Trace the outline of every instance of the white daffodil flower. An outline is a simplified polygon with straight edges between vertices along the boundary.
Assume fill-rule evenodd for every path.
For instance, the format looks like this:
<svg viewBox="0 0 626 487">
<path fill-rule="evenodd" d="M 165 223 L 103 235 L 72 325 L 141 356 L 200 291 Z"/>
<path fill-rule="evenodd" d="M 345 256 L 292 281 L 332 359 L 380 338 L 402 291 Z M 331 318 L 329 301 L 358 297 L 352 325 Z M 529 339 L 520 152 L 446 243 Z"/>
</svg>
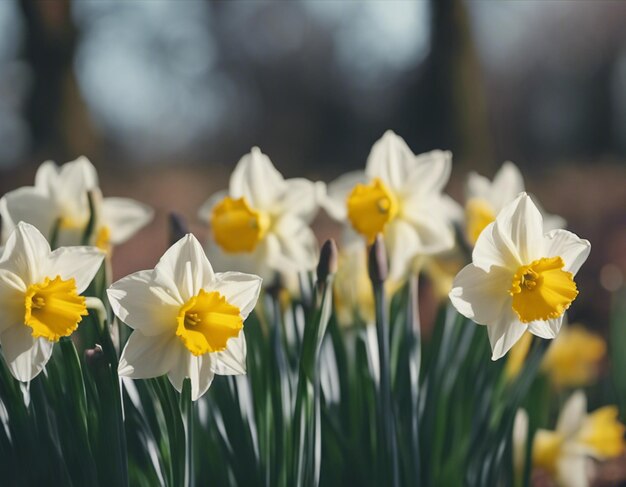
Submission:
<svg viewBox="0 0 626 487">
<path fill-rule="evenodd" d="M 157 377 L 166 374 L 175 388 L 181 392 L 184 379 L 191 378 L 192 399 L 196 400 L 208 390 L 215 374 L 223 375 L 246 374 L 246 345 L 242 324 L 255 305 L 261 288 L 261 277 L 236 272 L 214 273 L 201 245 L 193 235 L 188 234 L 167 250 L 154 269 L 136 272 L 114 283 L 107 292 L 113 310 L 118 318 L 134 329 L 122 353 L 118 369 L 119 375 L 137 379 Z"/>
<path fill-rule="evenodd" d="M 479 237 L 472 254 L 472 263 L 463 268 L 456 277 L 449 295 L 454 306 L 461 314 L 481 325 L 486 325 L 493 353 L 492 360 L 500 359 L 520 338 L 526 330 L 539 337 L 549 339 L 555 338 L 561 326 L 564 313 L 578 294 L 574 276 L 590 254 L 590 243 L 565 230 L 554 230 L 544 235 L 543 219 L 538 209 L 528 195 L 522 193 L 515 200 L 504 207 L 494 222 L 488 225 Z"/>
<path fill-rule="evenodd" d="M 117 245 L 127 240 L 152 219 L 153 211 L 147 206 L 128 198 L 102 198 L 98 183 L 98 177 L 94 167 L 87 158 L 81 157 L 60 167 L 51 161 L 44 162 L 37 171 L 34 186 L 22 187 L 8 193 L 0 199 L 0 213 L 2 217 L 3 235 L 8 235 L 19 221 L 30 223 L 40 230 L 47 239 L 51 240 L 54 234 L 55 246 L 80 245 L 84 240 L 90 218 L 90 208 L 87 194 L 92 191 L 95 210 L 95 225 L 87 242 L 108 251 L 111 245 Z"/>
<path fill-rule="evenodd" d="M 302 178 L 286 179 L 276 170 L 270 159 L 255 146 L 250 153 L 241 158 L 231 176 L 229 190 L 216 193 L 198 211 L 199 218 L 210 225 L 213 239 L 206 249 L 208 257 L 220 268 L 236 269 L 257 274 L 270 281 L 277 272 L 292 273 L 313 269 L 317 262 L 317 239 L 308 225 L 316 214 L 319 206 L 319 193 L 325 190 L 323 183 L 314 183 Z"/>
<path fill-rule="evenodd" d="M 466 237 L 469 243 L 474 245 L 480 234 L 489 223 L 493 222 L 501 209 L 516 198 L 519 194 L 525 190 L 523 177 L 516 165 L 507 160 L 502 166 L 491 181 L 487 178 L 475 172 L 469 173 L 466 187 L 465 204 Z M 543 218 L 544 230 L 548 231 L 565 227 L 565 220 L 559 216 L 546 213 L 538 206 Z"/>
<path fill-rule="evenodd" d="M 0 341 L 4 358 L 11 372 L 18 380 L 27 382 L 38 375 L 50 358 L 54 342 L 72 333 L 87 313 L 85 298 L 80 295 L 87 287 L 99 269 L 105 254 L 95 247 L 65 247 L 52 251 L 44 236 L 32 225 L 20 222 L 9 237 L 0 258 Z"/>
<path fill-rule="evenodd" d="M 390 280 L 399 281 L 413 269 L 413 261 L 418 257 L 435 254 L 451 249 L 455 243 L 453 221 L 459 211 L 458 204 L 441 192 L 449 179 L 451 168 L 451 152 L 435 151 L 415 156 L 402 138 L 389 130 L 373 146 L 368 158 L 365 170 L 345 174 L 329 185 L 327 198 L 324 205 L 330 216 L 340 221 L 349 222 L 354 230 L 371 243 L 378 233 L 382 233 L 390 258 Z"/>
<path fill-rule="evenodd" d="M 624 433 L 626 428 L 618 420 L 618 408 L 614 406 L 606 406 L 587 414 L 587 400 L 583 391 L 576 391 L 565 404 L 559 416 L 555 431 L 540 429 L 535 433 L 532 449 L 532 457 L 533 465 L 546 471 L 563 487 L 586 487 L 591 484 L 590 479 L 593 473 L 592 459 L 600 461 L 620 456 L 624 451 Z M 514 445 L 514 450 L 523 448 L 524 444 Z M 514 440 L 517 435 L 514 430 Z"/>
</svg>

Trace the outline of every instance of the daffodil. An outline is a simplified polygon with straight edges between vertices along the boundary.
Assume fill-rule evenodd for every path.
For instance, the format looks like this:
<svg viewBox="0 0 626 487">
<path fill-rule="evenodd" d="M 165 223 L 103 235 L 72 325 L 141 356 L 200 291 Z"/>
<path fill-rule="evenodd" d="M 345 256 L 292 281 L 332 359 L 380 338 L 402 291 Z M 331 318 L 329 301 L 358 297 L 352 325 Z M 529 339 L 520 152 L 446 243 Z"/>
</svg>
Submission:
<svg viewBox="0 0 626 487">
<path fill-rule="evenodd" d="M 606 460 L 621 455 L 625 449 L 624 438 L 625 426 L 618 421 L 618 411 L 616 406 L 606 406 L 588 414 L 586 395 L 581 391 L 577 391 L 569 398 L 559 416 L 555 432 L 543 429 L 538 430 L 534 438 L 532 450 L 533 465 L 550 473 L 562 487 L 578 486 L 583 487 L 589 485 L 589 459 Z"/>
<path fill-rule="evenodd" d="M 600 363 L 606 355 L 606 342 L 601 336 L 590 332 L 580 325 L 570 325 L 563 328 L 548 349 L 542 361 L 541 368 L 556 388 L 577 387 L 589 385 L 596 379 Z M 513 346 L 507 359 L 506 371 L 507 377 L 516 377 L 523 366 L 530 346 L 532 337 L 529 333 L 525 333 L 523 337 Z"/>
<path fill-rule="evenodd" d="M 35 178 L 35 185 L 20 188 L 10 192 L 0 199 L 0 213 L 2 217 L 3 235 L 7 235 L 20 221 L 31 223 L 49 240 L 54 239 L 55 246 L 79 245 L 85 241 L 106 250 L 129 239 L 152 219 L 152 209 L 129 198 L 102 198 L 98 183 L 97 171 L 87 158 L 81 157 L 60 167 L 51 161 L 44 162 L 38 169 Z M 94 224 L 90 235 L 85 235 L 91 218 L 91 214 L 88 196 L 89 191 L 93 196 L 93 203 L 95 207 Z"/>
<path fill-rule="evenodd" d="M 590 243 L 565 230 L 554 230 L 544 234 L 542 216 L 529 196 L 522 192 L 513 202 L 505 206 L 495 219 L 480 235 L 472 253 L 472 263 L 463 268 L 456 277 L 449 295 L 453 304 L 460 313 L 482 325 L 486 325 L 492 349 L 492 359 L 496 360 L 505 355 L 527 330 L 539 337 L 549 339 L 555 338 L 561 327 L 564 314 L 579 293 L 573 278 L 590 253 Z"/>
<path fill-rule="evenodd" d="M 318 211 L 320 194 L 324 184 L 312 182 L 302 178 L 284 179 L 269 159 L 258 147 L 254 147 L 249 154 L 243 156 L 232 173 L 228 191 L 218 192 L 205 202 L 198 212 L 199 217 L 211 226 L 212 239 L 206 250 L 210 258 L 218 267 L 236 269 L 257 274 L 268 280 L 272 279 L 277 272 L 294 273 L 313 269 L 317 262 L 317 239 L 308 225 Z"/>
<path fill-rule="evenodd" d="M 414 260 L 419 257 L 438 253 L 453 248 L 454 241 L 453 215 L 459 211 L 456 204 L 441 192 L 449 179 L 451 168 L 451 153 L 442 151 L 434 151 L 416 156 L 409 148 L 403 139 L 389 130 L 374 144 L 368 158 L 365 171 L 348 173 L 329 185 L 325 208 L 333 218 L 349 224 L 367 243 L 371 243 L 377 234 L 382 233 L 390 256 L 390 279 L 399 281 L 414 269 Z"/>
<path fill-rule="evenodd" d="M 80 295 L 87 287 L 100 267 L 105 254 L 95 247 L 66 247 L 52 251 L 44 236 L 32 225 L 20 222 L 9 236 L 0 258 L 0 341 L 4 358 L 12 374 L 20 381 L 29 381 L 39 374 L 49 359 L 55 342 L 75 331 L 87 311 L 85 298 Z"/>
<path fill-rule="evenodd" d="M 475 172 L 469 173 L 466 189 L 465 217 L 466 227 L 466 236 L 470 244 L 474 245 L 482 231 L 494 220 L 501 209 L 516 198 L 518 194 L 524 191 L 524 180 L 517 166 L 511 162 L 505 162 L 494 177 L 493 181 Z M 543 216 L 544 230 L 548 231 L 564 227 L 566 222 L 559 216 L 547 214 L 540 209 Z"/>
<path fill-rule="evenodd" d="M 194 236 L 188 234 L 168 249 L 154 269 L 136 272 L 114 283 L 107 292 L 113 311 L 119 319 L 134 329 L 122 353 L 118 369 L 119 375 L 137 379 L 155 377 L 167 374 L 174 387 L 180 392 L 185 378 L 191 378 L 192 399 L 196 400 L 207 391 L 215 374 L 225 375 L 244 374 L 246 370 L 246 345 L 242 324 L 256 304 L 262 280 L 257 276 L 235 272 L 215 273 L 200 244 Z"/>
</svg>

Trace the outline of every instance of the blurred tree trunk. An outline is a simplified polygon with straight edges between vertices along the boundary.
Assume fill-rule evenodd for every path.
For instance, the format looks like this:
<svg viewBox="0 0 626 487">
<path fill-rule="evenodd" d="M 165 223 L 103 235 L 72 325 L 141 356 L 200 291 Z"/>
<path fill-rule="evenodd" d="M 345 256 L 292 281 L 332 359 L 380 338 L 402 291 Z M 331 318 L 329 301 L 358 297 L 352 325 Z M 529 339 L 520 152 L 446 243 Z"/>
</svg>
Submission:
<svg viewBox="0 0 626 487">
<path fill-rule="evenodd" d="M 484 84 L 481 74 L 481 69 L 472 36 L 470 23 L 465 3 L 461 0 L 434 0 L 430 1 L 432 20 L 432 46 L 430 64 L 432 79 L 432 86 L 434 90 L 432 113 L 437 114 L 439 126 L 443 133 L 442 147 L 452 147 L 463 161 L 471 161 L 471 167 L 481 172 L 489 174 L 493 172 L 494 167 L 492 142 L 490 134 Z"/>
<path fill-rule="evenodd" d="M 43 1 L 27 0 L 19 0 L 25 21 L 25 58 L 31 69 L 32 77 L 29 97 L 26 106 L 26 117 L 30 124 L 34 152 L 39 157 L 50 158 L 63 162 L 81 153 L 93 151 L 95 140 L 73 70 L 74 53 L 78 38 L 78 32 L 72 20 L 70 0 Z"/>
</svg>

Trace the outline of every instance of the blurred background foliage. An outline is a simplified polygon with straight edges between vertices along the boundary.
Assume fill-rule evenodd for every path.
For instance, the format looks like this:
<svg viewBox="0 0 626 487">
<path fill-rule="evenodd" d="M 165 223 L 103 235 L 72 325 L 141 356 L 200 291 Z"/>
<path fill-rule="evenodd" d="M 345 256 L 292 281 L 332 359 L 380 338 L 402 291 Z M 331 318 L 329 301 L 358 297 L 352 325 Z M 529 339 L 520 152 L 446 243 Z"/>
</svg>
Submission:
<svg viewBox="0 0 626 487">
<path fill-rule="evenodd" d="M 436 148 L 453 150 L 455 168 L 449 192 L 461 199 L 465 174 L 472 169 L 491 177 L 505 159 L 520 165 L 530 191 L 536 194 L 547 210 L 565 216 L 571 229 L 594 243 L 590 261 L 580 275 L 581 297 L 569 317 L 602 331 L 607 329 L 610 304 L 609 291 L 621 287 L 626 271 L 626 6 L 619 2 L 468 2 L 457 0 L 362 2 L 300 1 L 284 2 L 240 1 L 230 2 L 143 0 L 125 1 L 60 1 L 2 0 L 0 4 L 0 193 L 32 182 L 35 169 L 46 158 L 62 163 L 85 153 L 98 168 L 106 195 L 131 195 L 157 209 L 155 223 L 117 251 L 114 259 L 115 277 L 152 266 L 167 245 L 165 217 L 172 210 L 186 215 L 199 235 L 205 230 L 194 223 L 196 209 L 214 191 L 224 186 L 236 161 L 254 145 L 259 145 L 287 177 L 299 175 L 328 181 L 348 170 L 362 167 L 373 142 L 389 127 L 402 136 L 416 153 Z M 315 223 L 321 241 L 339 230 L 323 215 Z M 428 306 L 422 310 L 428 323 Z"/>
</svg>

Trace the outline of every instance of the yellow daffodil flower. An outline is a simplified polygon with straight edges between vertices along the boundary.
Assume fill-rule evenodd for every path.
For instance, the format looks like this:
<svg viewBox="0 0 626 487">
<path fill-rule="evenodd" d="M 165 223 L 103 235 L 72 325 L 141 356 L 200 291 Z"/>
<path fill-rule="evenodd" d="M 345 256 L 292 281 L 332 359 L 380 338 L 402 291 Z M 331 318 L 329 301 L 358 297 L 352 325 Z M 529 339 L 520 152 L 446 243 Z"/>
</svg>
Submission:
<svg viewBox="0 0 626 487">
<path fill-rule="evenodd" d="M 54 343 L 62 337 L 71 335 L 87 312 L 85 299 L 81 294 L 87 287 L 97 272 L 104 258 L 104 253 L 95 247 L 63 247 L 53 251 L 44 237 L 33 225 L 20 222 L 9 236 L 0 258 L 0 341 L 4 358 L 11 372 L 18 380 L 28 382 L 38 375 L 50 358 Z"/>
<path fill-rule="evenodd" d="M 618 412 L 616 406 L 606 406 L 587 414 L 587 400 L 583 391 L 576 391 L 567 401 L 560 413 L 555 431 L 540 429 L 535 433 L 532 449 L 532 461 L 534 466 L 548 472 L 561 487 L 586 487 L 590 485 L 591 469 L 590 459 L 605 460 L 617 457 L 623 453 L 625 448 L 624 437 L 625 427 L 617 420 Z M 514 431 L 514 452 L 525 451 L 525 438 L 520 431 Z M 517 418 L 515 428 L 523 427 L 524 420 L 518 423 Z"/>
<path fill-rule="evenodd" d="M 257 146 L 248 154 L 242 157 L 231 176 L 228 192 L 218 192 L 201 207 L 198 213 L 199 217 L 210 225 L 213 237 L 206 250 L 211 260 L 220 268 L 234 268 L 257 274 L 270 281 L 277 272 L 292 273 L 313 269 L 317 262 L 317 239 L 308 225 L 318 211 L 320 193 L 324 191 L 324 185 L 299 178 L 285 180 L 268 158 Z"/>
<path fill-rule="evenodd" d="M 495 220 L 481 233 L 472 254 L 472 263 L 466 266 L 455 278 L 454 286 L 449 295 L 453 304 L 459 312 L 479 324 L 486 325 L 493 353 L 492 359 L 497 360 L 507 353 L 526 331 L 543 338 L 554 339 L 561 327 L 564 314 L 578 294 L 574 276 L 589 255 L 590 243 L 565 230 L 554 230 L 544 235 L 542 216 L 529 196 L 522 192 L 515 200 L 504 207 Z"/>
<path fill-rule="evenodd" d="M 80 245 L 90 219 L 90 208 L 87 194 L 91 191 L 94 196 L 95 214 L 94 230 L 88 242 L 108 251 L 112 245 L 120 244 L 127 240 L 152 219 L 153 211 L 148 207 L 129 198 L 102 198 L 98 184 L 98 178 L 95 168 L 87 158 L 81 157 L 60 167 L 51 161 L 44 162 L 37 171 L 34 186 L 23 187 L 8 193 L 0 200 L 0 213 L 2 217 L 3 235 L 8 235 L 19 221 L 31 223 L 49 240 L 54 233 L 57 247 L 68 245 Z"/>
<path fill-rule="evenodd" d="M 399 281 L 414 269 L 413 262 L 416 258 L 435 254 L 451 249 L 455 241 L 452 221 L 460 210 L 453 200 L 441 192 L 447 183 L 451 169 L 451 153 L 442 151 L 434 151 L 417 156 L 411 151 L 403 139 L 389 130 L 374 144 L 368 158 L 365 171 L 359 171 L 346 174 L 329 185 L 327 197 L 324 204 L 326 210 L 333 218 L 346 223 L 369 244 L 379 232 L 383 234 L 390 259 L 390 280 Z"/>
<path fill-rule="evenodd" d="M 154 269 L 136 272 L 114 283 L 107 292 L 113 310 L 118 318 L 134 329 L 121 355 L 118 370 L 119 375 L 137 379 L 155 377 L 167 374 L 174 387 L 180 392 L 185 378 L 191 378 L 192 399 L 196 400 L 208 390 L 215 374 L 224 375 L 246 374 L 246 345 L 242 324 L 256 304 L 261 286 L 261 277 L 235 272 L 215 273 L 200 244 L 194 236 L 188 234 L 167 250 Z"/>
</svg>

